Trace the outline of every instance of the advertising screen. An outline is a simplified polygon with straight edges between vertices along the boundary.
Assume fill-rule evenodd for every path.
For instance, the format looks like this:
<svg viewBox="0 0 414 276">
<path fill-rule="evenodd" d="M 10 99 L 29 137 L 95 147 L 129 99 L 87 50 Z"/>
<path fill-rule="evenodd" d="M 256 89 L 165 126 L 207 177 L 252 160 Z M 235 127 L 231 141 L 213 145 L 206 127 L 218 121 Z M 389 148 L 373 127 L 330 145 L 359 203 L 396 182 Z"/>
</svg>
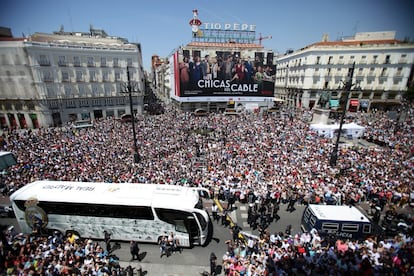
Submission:
<svg viewBox="0 0 414 276">
<path fill-rule="evenodd" d="M 273 97 L 274 93 L 275 65 L 263 60 L 263 56 L 256 55 L 252 58 L 249 56 L 244 56 L 238 52 L 215 52 L 215 54 L 201 54 L 201 51 L 178 51 L 174 57 L 175 93 L 175 97 L 256 97 Z"/>
</svg>

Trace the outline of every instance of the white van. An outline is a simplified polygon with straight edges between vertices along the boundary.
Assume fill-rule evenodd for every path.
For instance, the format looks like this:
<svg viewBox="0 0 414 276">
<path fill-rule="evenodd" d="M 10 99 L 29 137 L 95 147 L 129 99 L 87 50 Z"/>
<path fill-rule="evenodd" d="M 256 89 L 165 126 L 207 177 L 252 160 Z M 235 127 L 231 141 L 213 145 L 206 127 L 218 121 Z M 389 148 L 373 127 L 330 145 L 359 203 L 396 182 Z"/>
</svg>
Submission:
<svg viewBox="0 0 414 276">
<path fill-rule="evenodd" d="M 302 218 L 301 225 L 302 231 L 309 232 L 313 229 L 316 229 L 321 236 L 333 236 L 338 238 L 342 238 L 356 240 L 364 239 L 368 236 L 372 235 L 374 231 L 374 226 L 370 220 L 357 208 L 353 206 L 337 205 L 323 205 L 309 204 L 305 209 Z"/>
</svg>

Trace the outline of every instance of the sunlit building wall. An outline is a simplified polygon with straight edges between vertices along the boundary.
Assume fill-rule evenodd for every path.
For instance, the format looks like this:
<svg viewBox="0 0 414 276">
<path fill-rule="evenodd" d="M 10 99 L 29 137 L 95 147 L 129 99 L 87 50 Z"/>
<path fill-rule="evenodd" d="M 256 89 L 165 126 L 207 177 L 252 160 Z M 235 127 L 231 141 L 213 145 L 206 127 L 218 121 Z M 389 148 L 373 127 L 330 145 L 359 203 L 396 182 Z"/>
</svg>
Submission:
<svg viewBox="0 0 414 276">
<path fill-rule="evenodd" d="M 377 109 L 392 109 L 398 107 L 401 103 L 403 95 L 406 91 L 414 61 L 414 44 L 395 39 L 395 32 L 371 32 L 367 33 L 358 33 L 353 37 L 343 39 L 339 41 L 328 41 L 327 36 L 321 41 L 305 47 L 296 51 L 291 51 L 277 57 L 277 62 L 275 96 L 284 100 L 285 104 L 291 107 L 313 108 L 317 103 L 320 96 L 324 91 L 329 91 L 333 100 L 342 98 L 344 93 L 343 88 L 343 82 L 347 80 L 349 69 L 355 64 L 351 92 L 347 104 L 347 110 L 353 111 Z"/>
<path fill-rule="evenodd" d="M 65 32 L 61 30 L 52 34 L 36 33 L 26 38 L 17 39 L 10 37 L 4 37 L 0 39 L 0 83 L 0 120 L 2 128 L 36 128 L 44 126 L 59 126 L 71 121 L 82 120 L 92 120 L 109 117 L 119 118 L 122 114 L 129 113 L 129 99 L 127 94 L 120 92 L 126 91 L 127 75 L 127 67 L 130 74 L 130 80 L 134 82 L 137 92 L 144 92 L 144 78 L 141 48 L 139 44 L 130 43 L 122 38 L 108 36 L 103 30 L 96 30 L 91 27 L 90 32 L 82 33 Z M 143 93 L 133 93 L 134 112 L 142 113 L 143 107 Z"/>
</svg>

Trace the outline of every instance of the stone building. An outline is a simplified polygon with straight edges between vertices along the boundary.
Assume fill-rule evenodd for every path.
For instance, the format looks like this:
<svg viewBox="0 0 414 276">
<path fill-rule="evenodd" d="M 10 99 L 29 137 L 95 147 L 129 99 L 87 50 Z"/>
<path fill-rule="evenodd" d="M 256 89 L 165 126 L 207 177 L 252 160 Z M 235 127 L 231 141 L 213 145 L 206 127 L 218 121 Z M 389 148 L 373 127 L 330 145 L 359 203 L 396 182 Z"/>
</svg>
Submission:
<svg viewBox="0 0 414 276">
<path fill-rule="evenodd" d="M 109 117 L 118 118 L 124 114 L 130 113 L 129 94 L 121 92 L 133 91 L 133 101 L 134 113 L 143 113 L 144 75 L 142 61 L 141 44 L 130 43 L 125 39 L 108 35 L 105 31 L 91 28 L 89 32 L 66 32 L 62 29 L 52 34 L 38 33 L 22 38 L 14 38 L 10 35 L 0 36 L 0 113 L 0 122 L 1 128 L 34 128 L 63 125 L 67 123 L 82 120 L 92 120 Z M 130 90 L 127 85 L 129 79 Z"/>
</svg>

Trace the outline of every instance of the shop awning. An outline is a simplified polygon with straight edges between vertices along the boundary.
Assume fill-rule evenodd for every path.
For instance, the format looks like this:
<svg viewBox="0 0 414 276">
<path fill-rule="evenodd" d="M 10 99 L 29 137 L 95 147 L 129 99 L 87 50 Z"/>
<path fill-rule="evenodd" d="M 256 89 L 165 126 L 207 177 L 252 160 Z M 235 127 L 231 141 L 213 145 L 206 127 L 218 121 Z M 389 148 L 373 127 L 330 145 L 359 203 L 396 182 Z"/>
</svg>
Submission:
<svg viewBox="0 0 414 276">
<path fill-rule="evenodd" d="M 353 106 L 358 106 L 359 105 L 359 101 L 357 100 L 350 100 L 350 105 Z"/>
<path fill-rule="evenodd" d="M 339 100 L 335 99 L 336 100 L 331 100 L 329 101 L 330 107 L 338 107 L 339 105 Z"/>
</svg>

